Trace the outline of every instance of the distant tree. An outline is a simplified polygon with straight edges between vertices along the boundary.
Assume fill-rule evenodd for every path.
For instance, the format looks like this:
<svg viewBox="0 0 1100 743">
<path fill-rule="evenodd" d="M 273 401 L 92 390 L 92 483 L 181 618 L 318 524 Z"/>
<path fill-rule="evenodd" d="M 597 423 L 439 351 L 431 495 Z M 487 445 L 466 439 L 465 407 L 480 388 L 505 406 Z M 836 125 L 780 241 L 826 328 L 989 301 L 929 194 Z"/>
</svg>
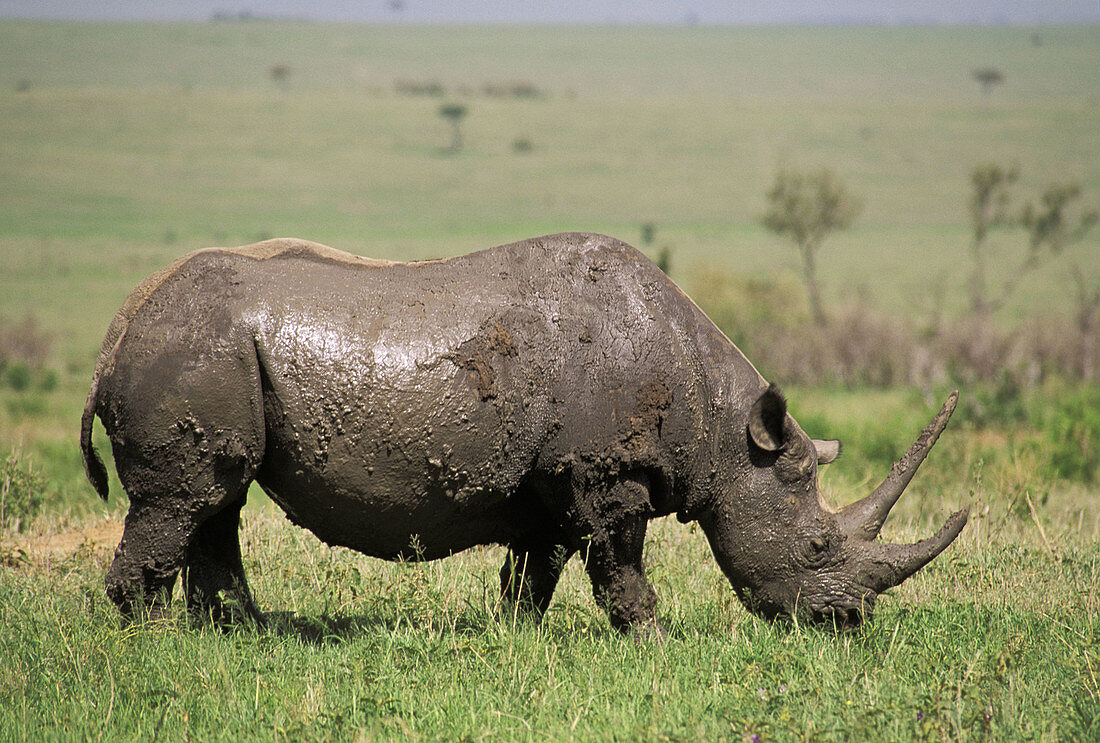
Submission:
<svg viewBox="0 0 1100 743">
<path fill-rule="evenodd" d="M 281 85 L 285 85 L 288 81 L 292 73 L 292 69 L 288 64 L 279 63 L 270 66 L 268 70 L 269 77 L 277 84 Z"/>
<path fill-rule="evenodd" d="M 1027 202 L 1016 216 L 1010 215 L 1011 187 L 1018 178 L 1018 167 L 1003 168 L 991 162 L 975 167 L 971 176 L 972 192 L 970 203 L 972 230 L 971 255 L 973 262 L 971 278 L 971 310 L 976 313 L 988 313 L 1000 309 L 1017 290 L 1027 276 L 1064 252 L 1066 248 L 1083 240 L 1100 219 L 1100 214 L 1094 209 L 1080 209 L 1075 206 L 1082 196 L 1081 186 L 1074 183 L 1050 185 L 1040 196 L 1038 202 Z M 1023 259 L 1008 272 L 1007 277 L 995 295 L 990 294 L 986 272 L 992 247 L 988 239 L 991 228 L 998 226 L 1020 228 L 1027 233 L 1027 247 Z"/>
<path fill-rule="evenodd" d="M 988 95 L 996 85 L 1002 84 L 1005 80 L 1005 75 L 1000 69 L 990 67 L 976 69 L 972 72 L 972 76 L 980 85 L 983 93 Z"/>
<path fill-rule="evenodd" d="M 442 104 L 439 110 L 439 115 L 449 122 L 452 127 L 452 137 L 449 151 L 453 153 L 459 152 L 463 145 L 463 140 L 461 128 L 461 123 L 468 113 L 466 105 L 455 103 Z"/>
<path fill-rule="evenodd" d="M 994 163 L 986 163 L 975 167 L 971 174 L 972 192 L 969 203 L 972 232 L 971 245 L 972 270 L 970 278 L 971 308 L 974 313 L 986 312 L 988 301 L 987 276 L 987 240 L 991 229 L 1009 222 L 1007 208 L 1010 201 L 1010 187 L 1018 179 L 1018 167 L 1004 168 Z"/>
<path fill-rule="evenodd" d="M 767 193 L 768 208 L 762 219 L 764 226 L 775 233 L 789 237 L 795 243 L 801 258 L 802 279 L 807 292 L 814 321 L 821 327 L 828 323 L 822 301 L 817 269 L 818 252 L 824 238 L 834 231 L 847 228 L 858 215 L 862 205 L 859 199 L 851 195 L 841 181 L 831 170 L 825 168 L 817 171 L 806 173 L 783 169 L 778 172 L 773 186 Z"/>
<path fill-rule="evenodd" d="M 1041 196 L 1038 206 L 1031 203 L 1025 205 L 1020 215 L 1020 223 L 1028 232 L 1030 253 L 1041 253 L 1045 247 L 1051 254 L 1059 254 L 1067 245 L 1080 241 L 1097 222 L 1100 216 L 1096 210 L 1086 210 L 1077 215 L 1076 219 L 1067 216 L 1066 212 L 1072 208 L 1071 204 L 1082 196 L 1080 184 L 1070 183 L 1068 184 L 1052 184 Z"/>
<path fill-rule="evenodd" d="M 1004 299 L 1014 293 L 1024 277 L 1047 261 L 1062 254 L 1066 248 L 1083 240 L 1100 219 L 1100 213 L 1095 209 L 1075 209 L 1074 205 L 1082 196 L 1082 189 L 1078 183 L 1052 184 L 1042 193 L 1038 204 L 1026 203 L 1020 215 L 1019 222 L 1028 234 L 1028 249 L 1025 260 L 1006 282 L 1002 292 Z M 1091 330 L 1087 316 L 1091 309 L 1095 309 L 1096 299 L 1090 295 L 1088 285 L 1080 266 L 1074 264 L 1073 271 L 1078 290 L 1078 302 L 1080 311 L 1079 324 L 1082 330 Z"/>
</svg>

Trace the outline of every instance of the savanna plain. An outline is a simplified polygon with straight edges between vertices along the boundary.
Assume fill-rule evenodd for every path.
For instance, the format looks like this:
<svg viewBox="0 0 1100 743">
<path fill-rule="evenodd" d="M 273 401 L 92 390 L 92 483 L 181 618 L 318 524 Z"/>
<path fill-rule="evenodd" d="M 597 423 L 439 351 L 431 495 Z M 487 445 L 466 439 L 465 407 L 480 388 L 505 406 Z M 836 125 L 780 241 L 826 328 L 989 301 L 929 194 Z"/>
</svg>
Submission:
<svg viewBox="0 0 1100 743">
<path fill-rule="evenodd" d="M 989 289 L 1012 288 L 992 312 L 973 310 L 972 171 L 985 162 L 1018 169 L 1006 215 L 1054 184 L 1078 184 L 1074 209 L 1100 208 L 1100 28 L 656 28 L 376 27 L 257 21 L 170 25 L 0 22 L 0 740 L 1100 740 L 1100 386 L 1097 367 L 1100 236 L 1081 230 L 1034 259 L 1023 223 L 1006 216 L 984 238 Z M 141 278 L 191 249 L 293 235 L 381 259 L 431 259 L 565 229 L 599 231 L 627 240 L 654 258 L 786 392 L 794 415 L 812 436 L 843 439 L 845 455 L 822 473 L 825 496 L 836 506 L 857 499 L 881 479 L 950 390 L 960 388 L 960 410 L 883 531 L 889 542 L 927 537 L 952 508 L 971 506 L 971 523 L 945 554 L 881 600 L 873 623 L 843 634 L 755 619 L 740 606 L 697 529 L 671 521 L 652 522 L 645 555 L 668 639 L 638 643 L 611 630 L 576 559 L 569 565 L 546 620 L 537 624 L 503 610 L 496 595 L 502 548 L 476 549 L 437 563 L 392 565 L 328 546 L 289 523 L 258 488 L 250 494 L 241 533 L 246 569 L 270 626 L 223 630 L 189 619 L 178 596 L 167 619 L 124 625 L 101 585 L 128 502 L 116 478 L 104 504 L 82 476 L 77 425 L 100 342 L 114 312 Z M 863 205 L 856 220 L 821 243 L 818 272 L 830 326 L 816 329 L 807 311 L 797 250 L 760 222 L 777 170 L 830 168 Z M 1002 78 L 983 87 L 973 73 L 995 68 Z M 109 455 L 109 441 L 97 425 L 96 446 Z"/>
</svg>

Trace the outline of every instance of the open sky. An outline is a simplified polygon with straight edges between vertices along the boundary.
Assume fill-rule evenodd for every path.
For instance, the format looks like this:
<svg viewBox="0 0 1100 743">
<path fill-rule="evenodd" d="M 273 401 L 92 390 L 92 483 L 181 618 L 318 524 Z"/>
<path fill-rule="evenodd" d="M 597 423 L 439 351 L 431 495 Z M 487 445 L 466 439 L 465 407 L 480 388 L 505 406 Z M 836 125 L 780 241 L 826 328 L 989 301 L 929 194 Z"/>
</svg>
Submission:
<svg viewBox="0 0 1100 743">
<path fill-rule="evenodd" d="M 430 23 L 558 23 L 741 24 L 833 23 L 1018 24 L 1100 23 L 1100 0 L 861 0 L 601 0 L 306 0 L 90 0 L 0 0 L 0 17 L 166 21 L 177 20 L 204 21 L 219 13 L 236 17 L 245 12 L 256 17 L 288 17 L 327 21 Z"/>
</svg>

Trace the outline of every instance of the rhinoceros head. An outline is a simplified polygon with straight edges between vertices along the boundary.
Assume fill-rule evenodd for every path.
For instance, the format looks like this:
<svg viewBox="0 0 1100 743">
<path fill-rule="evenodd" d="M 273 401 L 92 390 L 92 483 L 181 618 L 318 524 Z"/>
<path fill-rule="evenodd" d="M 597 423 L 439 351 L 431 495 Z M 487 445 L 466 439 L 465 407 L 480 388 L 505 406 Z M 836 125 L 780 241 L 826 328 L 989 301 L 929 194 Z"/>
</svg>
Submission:
<svg viewBox="0 0 1100 743">
<path fill-rule="evenodd" d="M 743 603 L 752 611 L 770 619 L 782 616 L 849 629 L 869 618 L 879 593 L 904 581 L 943 551 L 960 532 L 967 520 L 967 509 L 954 513 L 936 535 L 915 544 L 899 545 L 875 541 L 889 512 L 944 429 L 954 409 L 958 394 L 953 392 L 941 410 L 884 480 L 870 495 L 837 511 L 830 508 L 820 495 L 817 466 L 833 461 L 839 453 L 839 442 L 811 440 L 787 413 L 785 399 L 773 384 L 753 404 L 743 433 L 749 464 L 728 498 L 719 498 L 698 518 L 718 561 Z"/>
</svg>

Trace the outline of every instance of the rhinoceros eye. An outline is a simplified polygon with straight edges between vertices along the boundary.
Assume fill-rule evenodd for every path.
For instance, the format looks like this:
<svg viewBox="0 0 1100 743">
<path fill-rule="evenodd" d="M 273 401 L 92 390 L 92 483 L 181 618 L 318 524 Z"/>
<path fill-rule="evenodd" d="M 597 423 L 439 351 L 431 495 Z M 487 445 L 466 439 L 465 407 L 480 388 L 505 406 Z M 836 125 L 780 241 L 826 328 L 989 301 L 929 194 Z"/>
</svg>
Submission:
<svg viewBox="0 0 1100 743">
<path fill-rule="evenodd" d="M 813 536 L 808 539 L 805 544 L 805 553 L 808 564 L 814 567 L 822 565 L 829 559 L 831 552 L 829 541 L 824 536 Z"/>
</svg>

